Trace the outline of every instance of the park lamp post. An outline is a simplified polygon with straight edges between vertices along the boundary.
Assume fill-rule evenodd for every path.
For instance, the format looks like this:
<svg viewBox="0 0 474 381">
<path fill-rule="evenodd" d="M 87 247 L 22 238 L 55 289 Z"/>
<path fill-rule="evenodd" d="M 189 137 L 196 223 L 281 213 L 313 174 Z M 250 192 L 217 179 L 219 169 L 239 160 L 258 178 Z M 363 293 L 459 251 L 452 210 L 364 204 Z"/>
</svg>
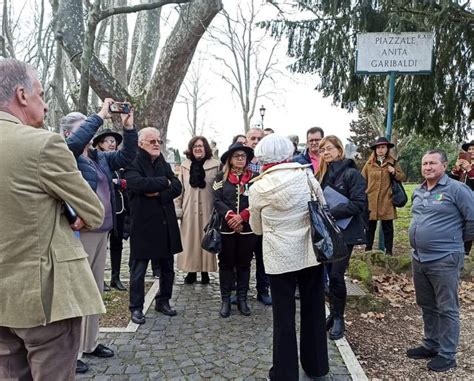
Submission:
<svg viewBox="0 0 474 381">
<path fill-rule="evenodd" d="M 264 127 L 264 119 L 266 108 L 262 105 L 259 110 L 261 118 L 262 130 Z"/>
</svg>

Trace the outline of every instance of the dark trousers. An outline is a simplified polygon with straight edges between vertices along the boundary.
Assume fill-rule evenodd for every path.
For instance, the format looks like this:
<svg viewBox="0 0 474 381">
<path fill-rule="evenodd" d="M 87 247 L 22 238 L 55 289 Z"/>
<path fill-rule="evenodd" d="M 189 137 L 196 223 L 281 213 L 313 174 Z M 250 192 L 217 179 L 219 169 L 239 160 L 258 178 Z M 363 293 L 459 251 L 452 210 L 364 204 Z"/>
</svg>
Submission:
<svg viewBox="0 0 474 381">
<path fill-rule="evenodd" d="M 256 236 L 253 234 L 222 234 L 222 251 L 218 254 L 219 264 L 219 270 L 232 271 L 235 269 L 240 270 L 250 270 L 251 262 L 256 240 Z"/>
<path fill-rule="evenodd" d="M 139 310 L 143 310 L 144 300 L 144 280 L 149 260 L 131 260 L 130 285 L 130 302 L 129 307 L 130 311 Z M 171 298 L 174 279 L 175 275 L 174 268 L 174 256 L 162 258 L 158 258 L 158 263 L 161 269 L 161 276 L 159 280 L 160 284 L 160 290 L 156 297 L 157 301 L 167 301 Z"/>
<path fill-rule="evenodd" d="M 120 271 L 122 255 L 123 245 L 123 232 L 124 228 L 125 214 L 116 214 L 116 229 L 111 231 L 109 236 L 111 267 L 112 278 L 115 276 L 120 277 Z"/>
<path fill-rule="evenodd" d="M 256 243 L 254 250 L 255 259 L 256 261 L 256 288 L 258 294 L 268 294 L 268 290 L 270 286 L 270 282 L 265 270 L 263 259 L 263 236 L 259 235 L 261 236 L 257 236 Z"/>
<path fill-rule="evenodd" d="M 394 237 L 393 220 L 381 220 L 381 227 L 383 232 L 384 240 L 384 244 L 387 252 L 393 253 L 393 241 Z M 372 248 L 374 240 L 378 221 L 370 220 L 369 223 L 369 228 L 367 232 L 367 247 Z"/>
<path fill-rule="evenodd" d="M 469 255 L 472 247 L 472 241 L 465 241 L 464 244 L 465 251 L 465 255 Z"/>
<path fill-rule="evenodd" d="M 452 253 L 440 259 L 427 262 L 420 262 L 415 259 L 412 260 L 413 276 L 417 304 L 421 307 L 424 325 L 424 331 L 423 346 L 428 349 L 437 351 L 440 355 L 449 359 L 455 358 L 459 337 L 460 329 L 458 291 L 461 270 L 464 263 L 464 257 L 463 253 Z"/>
<path fill-rule="evenodd" d="M 329 291 L 331 296 L 339 300 L 345 300 L 347 295 L 347 291 L 345 282 L 344 277 L 345 271 L 347 270 L 353 248 L 353 245 L 347 245 L 349 254 L 345 259 L 332 263 L 326 264 L 326 270 L 329 277 Z"/>
<path fill-rule="evenodd" d="M 323 376 L 329 372 L 328 355 L 325 322 L 324 283 L 324 273 L 323 264 L 298 271 L 275 275 L 269 274 L 272 298 L 273 322 L 273 366 L 269 373 L 270 379 L 286 381 L 298 380 L 298 355 L 295 318 L 296 307 L 295 297 L 296 283 L 300 291 L 300 358 L 302 367 L 308 376 L 315 377 Z"/>
<path fill-rule="evenodd" d="M 30 328 L 18 328 L 0 327 L 0 380 L 18 380 L 25 381 L 36 380 L 41 381 L 54 380 L 75 381 L 75 371 L 80 342 L 81 324 L 81 317 L 76 317 L 55 322 L 42 326 Z"/>
</svg>

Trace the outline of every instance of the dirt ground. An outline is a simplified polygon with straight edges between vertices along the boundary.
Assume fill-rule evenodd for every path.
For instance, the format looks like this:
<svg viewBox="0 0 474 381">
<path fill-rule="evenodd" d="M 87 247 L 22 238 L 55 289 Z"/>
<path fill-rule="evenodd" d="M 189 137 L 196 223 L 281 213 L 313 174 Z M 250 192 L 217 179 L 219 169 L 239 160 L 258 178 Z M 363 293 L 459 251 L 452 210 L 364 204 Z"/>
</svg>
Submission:
<svg viewBox="0 0 474 381">
<path fill-rule="evenodd" d="M 416 305 L 413 285 L 410 277 L 405 275 L 382 275 L 375 278 L 375 296 L 388 299 L 389 304 L 383 312 L 359 313 L 353 309 L 346 312 L 347 328 L 346 337 L 369 379 L 376 380 L 474 380 L 474 283 L 463 281 L 460 290 L 461 318 L 461 332 L 457 358 L 457 368 L 442 373 L 438 373 L 428 370 L 426 366 L 428 360 L 416 360 L 408 359 L 405 354 L 406 349 L 420 345 L 423 332 L 423 325 L 420 308 Z"/>
</svg>

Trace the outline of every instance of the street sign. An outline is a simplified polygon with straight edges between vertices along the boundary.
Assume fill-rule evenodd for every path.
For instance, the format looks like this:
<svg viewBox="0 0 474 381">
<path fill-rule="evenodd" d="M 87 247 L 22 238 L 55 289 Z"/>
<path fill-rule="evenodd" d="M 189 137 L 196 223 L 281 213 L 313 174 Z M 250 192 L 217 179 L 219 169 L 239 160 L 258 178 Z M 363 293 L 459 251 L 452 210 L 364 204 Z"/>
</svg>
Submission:
<svg viewBox="0 0 474 381">
<path fill-rule="evenodd" d="M 397 34 L 393 33 L 362 33 L 357 35 L 356 66 L 356 74 L 387 74 L 391 72 L 410 74 L 429 74 L 432 70 L 432 55 L 434 38 L 433 33 L 427 32 L 410 32 Z"/>
</svg>

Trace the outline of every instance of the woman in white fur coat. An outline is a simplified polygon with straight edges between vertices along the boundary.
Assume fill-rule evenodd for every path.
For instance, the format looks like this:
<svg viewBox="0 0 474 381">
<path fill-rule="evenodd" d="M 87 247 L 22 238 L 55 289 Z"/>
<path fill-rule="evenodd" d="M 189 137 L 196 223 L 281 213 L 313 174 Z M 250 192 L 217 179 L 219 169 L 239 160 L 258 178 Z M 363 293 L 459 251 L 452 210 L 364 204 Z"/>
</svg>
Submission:
<svg viewBox="0 0 474 381">
<path fill-rule="evenodd" d="M 317 262 L 312 248 L 308 207 L 311 191 L 316 192 L 321 200 L 325 203 L 321 188 L 311 171 L 301 164 L 291 162 L 294 148 L 290 140 L 285 137 L 272 134 L 265 137 L 255 148 L 255 155 L 263 165 L 261 174 L 250 189 L 249 199 L 250 225 L 255 234 L 263 235 L 263 256 L 266 272 L 269 276 L 273 303 L 273 365 L 269 372 L 270 380 L 298 381 L 298 354 L 295 318 L 295 291 L 297 283 L 300 291 L 301 315 L 300 340 L 300 357 L 302 367 L 309 377 L 325 376 L 329 371 L 325 320 L 323 266 Z"/>
</svg>

